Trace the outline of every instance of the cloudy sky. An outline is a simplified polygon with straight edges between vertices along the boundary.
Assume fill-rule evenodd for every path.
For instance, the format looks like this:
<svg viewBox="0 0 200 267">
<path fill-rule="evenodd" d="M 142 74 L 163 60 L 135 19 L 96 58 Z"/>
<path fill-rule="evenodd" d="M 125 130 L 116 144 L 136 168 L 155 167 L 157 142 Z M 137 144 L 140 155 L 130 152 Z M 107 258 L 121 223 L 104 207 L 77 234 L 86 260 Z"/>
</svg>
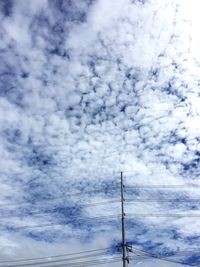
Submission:
<svg viewBox="0 0 200 267">
<path fill-rule="evenodd" d="M 0 0 L 0 174 L 0 266 L 27 266 L 28 261 L 17 263 L 16 260 L 23 259 L 45 257 L 86 251 L 97 250 L 100 255 L 86 256 L 78 261 L 88 261 L 87 266 L 99 260 L 105 260 L 104 266 L 121 266 L 120 254 L 115 247 L 121 243 L 120 206 L 120 172 L 123 171 L 125 188 L 126 236 L 128 244 L 132 245 L 134 251 L 130 252 L 130 266 L 180 266 L 179 262 L 195 265 L 200 264 L 199 242 L 200 238 L 200 191 L 199 175 L 200 171 L 200 69 L 199 0 L 17 0 Z M 60 262 L 53 263 L 53 258 L 47 258 L 50 262 L 48 266 L 63 266 L 62 256 L 57 258 Z M 44 266 L 35 261 L 35 266 Z M 162 257 L 162 261 L 155 258 Z M 115 260 L 120 262 L 110 263 Z M 73 265 L 79 267 L 79 263 Z"/>
</svg>

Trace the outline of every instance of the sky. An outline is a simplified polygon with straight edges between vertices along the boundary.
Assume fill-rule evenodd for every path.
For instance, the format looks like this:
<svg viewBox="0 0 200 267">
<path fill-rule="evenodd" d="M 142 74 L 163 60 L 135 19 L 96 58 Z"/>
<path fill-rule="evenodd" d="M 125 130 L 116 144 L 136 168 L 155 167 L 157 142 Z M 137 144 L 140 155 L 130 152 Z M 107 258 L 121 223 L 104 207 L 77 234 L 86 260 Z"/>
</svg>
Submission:
<svg viewBox="0 0 200 267">
<path fill-rule="evenodd" d="M 37 257 L 43 257 L 81 251 L 106 248 L 104 257 L 121 256 L 115 247 L 121 243 L 120 200 L 120 172 L 123 172 L 124 184 L 127 243 L 139 251 L 130 253 L 130 266 L 152 266 L 174 267 L 182 265 L 174 262 L 159 260 L 152 256 L 159 255 L 168 259 L 192 265 L 200 264 L 199 242 L 200 238 L 200 204 L 199 181 L 200 165 L 200 69 L 199 0 L 15 0 L 0 0 L 0 179 L 0 266 L 5 266 L 1 261 Z M 105 263 L 105 266 L 122 266 L 121 262 L 112 264 Z M 148 253 L 149 257 L 141 257 L 142 251 Z"/>
</svg>

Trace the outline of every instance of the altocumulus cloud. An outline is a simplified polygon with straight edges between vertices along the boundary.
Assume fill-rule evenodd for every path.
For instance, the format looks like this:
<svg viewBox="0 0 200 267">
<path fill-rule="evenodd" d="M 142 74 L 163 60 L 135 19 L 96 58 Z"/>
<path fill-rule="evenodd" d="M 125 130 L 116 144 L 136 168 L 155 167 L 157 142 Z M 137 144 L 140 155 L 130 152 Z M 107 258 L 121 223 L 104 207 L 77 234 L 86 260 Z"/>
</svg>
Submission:
<svg viewBox="0 0 200 267">
<path fill-rule="evenodd" d="M 117 0 L 76 0 L 39 0 L 29 1 L 0 0 L 0 7 L 0 63 L 0 109 L 1 223 L 1 235 L 0 240 L 1 258 L 23 257 L 25 247 L 28 255 L 35 256 L 59 254 L 66 252 L 69 248 L 75 251 L 82 250 L 86 243 L 89 248 L 115 246 L 120 240 L 120 221 L 88 220 L 88 217 L 109 216 L 120 212 L 119 202 L 100 206 L 86 206 L 90 203 L 119 199 L 119 171 L 123 170 L 125 174 L 125 183 L 130 187 L 136 184 L 172 184 L 197 183 L 200 170 L 199 120 L 200 106 L 199 93 L 200 75 L 198 47 L 199 42 L 198 27 L 197 1 L 161 0 Z M 191 248 L 198 248 L 199 238 L 199 223 L 196 217 L 171 218 L 159 217 L 132 218 L 127 215 L 127 240 L 139 248 L 154 253 L 173 253 Z M 139 213 L 142 208 L 143 213 L 187 213 L 191 215 L 199 209 L 198 203 L 183 203 L 189 198 L 199 197 L 197 189 L 189 189 L 163 190 L 154 188 L 150 190 L 126 189 L 127 198 L 177 199 L 172 203 L 128 203 L 126 207 L 127 213 Z M 138 259 L 137 266 L 160 266 L 156 259 L 142 262 Z M 55 226 L 31 229 L 23 226 L 45 224 L 55 224 Z M 198 256 L 182 257 L 185 262 L 199 263 Z M 177 264 L 163 262 L 161 266 L 177 266 Z M 79 217 L 86 220 L 80 222 Z M 70 197 L 69 194 L 78 194 Z"/>
</svg>

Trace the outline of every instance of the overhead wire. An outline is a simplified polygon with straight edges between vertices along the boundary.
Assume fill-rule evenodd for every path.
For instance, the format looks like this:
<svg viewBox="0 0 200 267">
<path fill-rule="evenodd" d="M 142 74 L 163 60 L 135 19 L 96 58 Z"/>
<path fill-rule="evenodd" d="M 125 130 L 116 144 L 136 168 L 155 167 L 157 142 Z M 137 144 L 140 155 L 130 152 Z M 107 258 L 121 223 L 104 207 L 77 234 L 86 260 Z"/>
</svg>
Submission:
<svg viewBox="0 0 200 267">
<path fill-rule="evenodd" d="M 137 217 L 141 217 L 139 216 L 146 217 L 200 217 L 200 213 L 198 214 L 193 214 L 195 213 L 191 214 L 177 213 L 166 214 L 162 213 L 128 213 L 126 214 L 132 216 Z"/>
<path fill-rule="evenodd" d="M 184 217 L 189 215 L 187 214 L 182 214 L 178 213 L 170 214 L 152 214 L 143 213 L 139 214 L 135 213 L 135 214 L 128 213 L 127 215 L 136 216 L 143 216 L 164 217 Z M 92 256 L 94 257 L 94 255 L 89 255 L 91 256 L 84 255 L 86 256 L 75 257 L 77 258 L 66 259 L 62 259 L 55 261 L 49 261 L 46 263 L 33 263 L 21 265 L 7 265 L 4 267 L 25 266 L 29 266 L 34 265 L 41 264 L 45 265 L 46 264 L 56 263 L 66 261 L 85 258 Z M 160 185 L 154 186 L 156 185 L 152 186 L 129 187 L 125 187 L 129 189 L 138 188 L 160 188 L 161 186 L 164 188 L 194 188 L 192 187 L 186 187 L 182 185 L 171 185 L 170 187 L 167 185 Z M 24 229 L 42 227 L 50 226 L 55 225 L 65 225 L 66 223 L 70 223 L 68 220 L 67 222 L 61 223 L 52 223 L 40 225 L 27 225 L 15 228 L 13 229 Z M 155 201 L 162 202 L 181 201 L 177 199 L 167 199 L 163 200 L 157 199 L 138 199 L 134 200 L 130 199 L 126 199 L 127 202 L 145 202 L 149 201 L 150 202 Z M 84 220 L 88 221 L 93 220 L 97 220 L 105 218 L 113 218 L 120 217 L 120 215 L 107 215 L 109 216 L 90 217 L 90 218 L 73 217 L 79 220 Z M 104 205 L 110 203 L 114 203 L 121 202 L 117 200 L 113 200 L 111 201 L 106 201 L 98 203 L 91 203 L 80 205 L 82 207 L 87 207 L 98 205 Z M 78 267 L 83 265 L 80 264 L 88 264 L 85 262 L 79 262 L 68 265 Z M 99 263 L 94 260 L 87 262 L 93 265 L 104 264 L 99 262 Z M 200 199 L 191 199 L 187 200 L 180 200 L 184 202 L 190 201 L 188 202 L 200 201 Z M 200 214 L 189 214 L 190 217 L 200 217 Z M 70 195 L 69 194 L 68 197 L 82 195 L 80 192 L 80 194 L 76 194 Z M 60 199 L 62 198 L 54 198 L 52 199 L 46 199 L 45 201 Z M 93 191 L 87 192 L 88 194 L 94 192 L 99 192 L 99 190 L 97 190 Z M 96 256 L 104 254 L 102 253 L 97 253 Z M 24 203 L 25 204 L 31 205 L 35 205 L 36 204 Z M 58 266 L 68 266 L 67 265 L 60 265 L 55 265 Z M 67 197 L 67 196 L 62 196 L 63 199 Z M 68 208 L 70 208 L 76 207 L 75 205 L 71 207 Z M 57 256 L 49 256 L 52 257 L 59 257 Z M 108 261 L 108 258 L 103 260 Z M 196 265 L 189 265 L 192 266 L 198 266 Z M 10 226 L 11 228 L 14 226 Z M 2 263 L 0 260 L 0 264 Z M 16 205 L 15 203 L 14 206 Z M 50 257 L 45 257 L 48 258 Z"/>
<path fill-rule="evenodd" d="M 4 228 L 7 228 L 5 227 L 15 230 L 19 230 L 35 228 L 39 228 L 53 226 L 64 226 L 68 224 L 74 222 L 71 220 L 72 216 L 71 218 L 70 216 L 70 220 L 66 220 L 65 222 L 55 223 L 38 224 L 36 225 L 27 225 L 16 227 L 11 225 L 9 226 L 7 225 L 1 228 L 0 226 L 0 230 L 9 230 Z M 108 219 L 113 220 L 111 219 L 116 219 L 120 217 L 120 215 L 109 215 L 105 216 L 89 217 L 84 218 L 82 217 L 73 217 L 77 219 L 79 220 L 77 221 L 88 221 L 95 220 Z"/>
<path fill-rule="evenodd" d="M 38 210 L 34 211 L 35 210 L 31 211 L 30 208 L 28 214 L 8 214 L 6 215 L 4 214 L 0 216 L 1 218 L 16 217 L 27 217 L 33 215 L 47 215 L 55 213 L 59 213 L 59 212 L 56 208 L 52 208 L 54 209 L 48 210 L 40 211 L 42 210 L 36 211 Z M 94 203 L 88 203 L 84 204 L 74 203 L 76 204 L 69 206 L 71 205 L 66 206 L 66 209 L 72 209 L 78 207 L 87 207 L 98 206 L 105 205 L 109 204 L 120 203 L 120 200 L 109 200 L 111 201 L 106 201 Z M 41 209 L 46 207 L 44 207 L 40 206 Z M 16 213 L 16 210 L 15 211 Z"/>
<path fill-rule="evenodd" d="M 92 190 L 88 191 L 75 193 L 73 194 L 69 194 L 59 197 L 51 197 L 42 199 L 41 202 L 27 202 L 11 203 L 6 203 L 0 204 L 0 209 L 1 207 L 5 208 L 6 205 L 7 209 L 9 207 L 24 206 L 22 205 L 34 206 L 38 204 L 38 205 L 44 204 L 44 202 L 48 202 L 56 200 L 60 200 L 76 196 L 82 196 L 95 193 L 99 193 L 100 192 L 104 194 L 105 193 L 107 193 L 107 190 L 103 191 L 100 190 L 102 189 L 95 189 L 97 190 Z M 132 186 L 126 186 L 125 189 L 140 189 L 151 188 L 149 189 L 158 188 L 187 188 L 185 189 L 192 188 L 200 188 L 200 185 L 196 186 L 198 185 L 136 185 Z M 116 190 L 116 186 L 112 187 L 113 186 L 109 186 L 108 190 Z M 27 201 L 29 201 L 28 199 Z"/>
<path fill-rule="evenodd" d="M 86 264 L 87 266 L 104 264 L 107 263 L 112 263 L 121 260 L 121 257 L 108 257 L 106 258 L 93 259 L 84 261 L 78 261 L 76 262 L 77 259 L 71 259 L 71 262 L 68 262 L 68 259 L 67 259 L 61 263 L 60 261 L 47 261 L 42 263 L 36 263 L 18 264 L 6 265 L 2 265 L 2 267 L 21 267 L 34 266 L 38 266 L 38 267 L 42 265 L 48 267 L 64 267 L 64 266 L 68 267 L 68 266 L 72 267 L 77 267 L 82 266 Z M 53 262 L 53 266 L 52 264 Z"/>
<path fill-rule="evenodd" d="M 145 254 L 141 256 L 146 256 L 148 259 L 148 257 L 150 258 L 154 258 L 159 260 L 164 261 L 175 263 L 176 263 L 187 266 L 198 266 L 200 265 L 189 264 L 191 263 L 186 263 L 179 261 L 171 259 L 168 258 L 171 256 L 164 256 L 160 255 L 152 254 L 146 251 L 133 248 L 133 250 L 137 250 L 136 251 L 144 253 Z M 128 251 L 133 253 L 135 252 L 132 251 Z M 137 255 L 138 257 L 138 254 Z M 131 257 L 130 258 L 131 260 Z"/>
<path fill-rule="evenodd" d="M 172 202 L 182 203 L 193 202 L 200 202 L 200 198 L 188 199 L 157 199 L 159 198 L 153 199 L 148 199 L 150 198 L 142 199 L 130 199 L 129 198 L 125 199 L 125 201 L 126 204 L 137 202 L 161 202 L 159 203 Z M 60 211 L 55 208 L 51 209 L 53 210 L 48 209 L 43 211 L 39 210 L 40 211 L 30 211 L 26 214 L 21 213 L 19 214 L 5 214 L 1 215 L 1 218 L 16 217 L 26 217 L 34 215 L 39 215 L 46 216 L 51 215 L 54 213 L 60 213 L 58 212 Z M 75 203 L 74 205 L 70 205 L 66 206 L 66 210 L 67 208 L 72 209 L 78 207 L 89 207 L 101 205 L 112 204 L 116 203 L 120 203 L 120 200 L 119 200 L 115 199 L 117 200 L 103 201 L 104 202 L 90 203 L 83 204 Z M 44 207 L 39 207 L 42 208 L 46 208 Z"/>
<path fill-rule="evenodd" d="M 55 255 L 51 255 L 43 257 L 27 258 L 20 259 L 14 260 L 0 260 L 0 263 L 5 263 L 18 262 L 29 261 L 33 261 L 45 259 L 54 258 L 70 256 L 85 254 L 92 253 L 100 251 L 109 251 L 110 248 L 108 247 L 105 248 L 89 250 L 86 250 L 78 252 L 71 253 L 67 253 Z"/>
<path fill-rule="evenodd" d="M 53 260 L 40 261 L 34 262 L 22 263 L 7 265 L 5 266 L 5 262 L 4 261 L 4 266 L 6 267 L 21 267 L 32 266 L 43 265 L 50 264 L 55 263 L 53 264 L 65 263 L 69 261 L 79 260 L 82 259 L 93 258 L 99 256 L 105 256 L 105 253 L 101 252 L 99 253 L 98 253 L 87 255 L 77 256 L 69 258 L 65 258 Z M 1 262 L 0 265 L 1 267 Z"/>
<path fill-rule="evenodd" d="M 68 198 L 76 196 L 81 196 L 93 194 L 100 193 L 104 194 L 108 192 L 108 189 L 111 190 L 116 190 L 116 187 L 109 186 L 109 188 L 105 190 L 103 191 L 100 189 L 93 190 L 82 192 L 72 194 L 68 194 L 63 196 L 57 197 L 52 197 L 41 199 L 42 202 L 47 202 L 57 200 L 66 200 Z M 9 206 L 12 207 L 26 205 L 34 205 L 32 206 L 39 204 L 37 205 L 41 205 L 41 202 L 37 201 L 34 201 L 32 204 L 28 199 L 26 202 L 24 201 L 17 203 L 6 203 L 0 204 L 0 207 L 4 207 L 2 208 L 6 207 L 4 206 L 9 207 Z M 27 202 L 28 200 L 29 202 Z"/>
<path fill-rule="evenodd" d="M 165 258 L 158 257 L 154 256 L 146 256 L 142 257 L 139 257 L 139 260 L 145 260 L 151 258 L 153 258 L 159 260 L 173 263 L 180 264 L 186 266 L 198 266 L 200 265 L 187 264 L 183 262 L 176 260 Z M 135 259 L 131 257 L 130 257 L 130 259 Z"/>
<path fill-rule="evenodd" d="M 77 267 L 90 266 L 106 264 L 114 263 L 122 261 L 120 257 L 114 257 L 116 258 L 109 259 L 105 259 L 90 261 L 84 261 L 75 263 L 71 263 L 58 265 L 54 266 L 56 265 L 50 265 L 47 267 Z"/>
<path fill-rule="evenodd" d="M 65 265 L 47 266 L 50 267 L 78 267 L 89 266 L 93 266 L 105 264 L 110 264 L 118 262 L 121 262 L 121 258 L 116 258 L 116 259 L 96 261 L 97 262 L 92 261 L 94 262 L 81 262 L 77 265 L 76 263 L 75 265 L 73 264 L 68 265 L 64 264 Z M 85 265 L 86 264 L 88 265 Z"/>
<path fill-rule="evenodd" d="M 173 202 L 177 202 L 177 204 L 181 203 L 185 203 L 200 202 L 200 198 L 188 199 L 152 199 L 146 198 L 148 199 L 125 199 L 125 203 L 127 204 L 132 203 L 155 202 L 162 203 Z M 16 217 L 26 217 L 34 215 L 39 215 L 46 216 L 51 215 L 54 213 L 60 213 L 58 212 L 60 211 L 55 208 L 51 209 L 42 211 L 41 210 L 37 211 L 30 211 L 26 214 L 21 213 L 21 214 L 6 214 L 1 215 L 1 218 Z M 107 201 L 94 203 L 90 203 L 82 204 L 80 205 L 75 203 L 75 204 L 71 206 L 67 206 L 66 209 L 68 208 L 71 209 L 78 207 L 77 206 L 81 208 L 82 207 L 86 207 L 99 206 L 109 204 L 120 203 L 120 201 L 118 200 L 110 200 L 112 201 Z M 42 207 L 40 208 L 44 208 L 46 207 Z"/>
<path fill-rule="evenodd" d="M 174 252 L 174 254 L 166 254 L 168 255 L 159 254 L 156 256 L 167 257 L 175 257 L 183 255 L 188 255 L 196 253 L 200 253 L 200 249 L 199 249 L 195 248 L 197 249 L 187 250 Z M 149 252 L 141 249 L 138 249 L 134 247 L 132 248 L 131 246 L 131 250 L 130 248 L 129 252 L 134 252 L 134 253 L 138 252 L 143 254 L 136 254 L 140 256 L 144 256 L 148 253 L 150 253 L 151 255 L 155 255 L 156 254 L 152 254 Z"/>
<path fill-rule="evenodd" d="M 191 184 L 185 185 L 176 185 L 158 184 L 156 185 L 133 185 L 129 186 L 128 184 L 125 188 L 126 189 L 155 189 L 153 188 L 160 189 L 177 189 L 175 188 L 188 189 L 190 188 L 195 189 L 199 189 L 200 187 L 200 185 L 195 185 Z"/>
<path fill-rule="evenodd" d="M 157 199 L 159 198 L 152 199 L 146 198 L 148 199 L 125 199 L 125 203 L 128 202 L 128 203 L 135 202 L 162 202 L 160 203 L 165 202 L 175 202 L 180 203 L 195 202 L 200 202 L 200 198 L 188 199 L 174 199 L 176 198 L 172 199 Z"/>
<path fill-rule="evenodd" d="M 76 196 L 82 196 L 95 193 L 99 193 L 100 192 L 104 194 L 105 193 L 107 193 L 107 190 L 116 190 L 116 186 L 108 186 L 110 187 L 106 190 L 102 191 L 101 189 L 97 189 L 83 192 L 78 192 L 73 194 L 69 194 L 59 197 L 53 197 L 45 198 L 40 201 L 44 202 L 42 203 L 56 200 L 60 200 Z M 158 188 L 170 188 L 187 188 L 185 189 L 192 188 L 200 188 L 200 185 L 136 185 L 132 186 L 125 186 L 125 190 L 128 189 L 146 189 L 151 188 L 149 189 Z M 26 200 L 30 202 L 26 202 L 24 201 L 17 203 L 6 203 L 0 204 L 0 207 L 12 207 L 27 205 L 33 206 L 39 204 L 37 205 L 41 205 L 41 202 L 32 202 L 32 203 L 28 200 Z"/>
</svg>

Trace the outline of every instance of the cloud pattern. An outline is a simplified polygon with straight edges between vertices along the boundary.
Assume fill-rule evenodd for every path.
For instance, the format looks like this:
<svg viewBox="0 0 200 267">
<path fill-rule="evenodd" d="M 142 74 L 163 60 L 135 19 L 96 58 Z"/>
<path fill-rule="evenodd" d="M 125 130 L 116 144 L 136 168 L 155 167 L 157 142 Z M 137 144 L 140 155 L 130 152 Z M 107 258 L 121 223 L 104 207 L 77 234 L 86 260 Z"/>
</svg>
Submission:
<svg viewBox="0 0 200 267">
<path fill-rule="evenodd" d="M 1 258 L 22 254 L 23 244 L 41 244 L 41 252 L 46 243 L 60 251 L 60 245 L 73 239 L 80 244 L 113 244 L 120 241 L 120 220 L 88 220 L 89 217 L 112 215 L 121 213 L 119 203 L 102 206 L 86 206 L 91 201 L 92 203 L 119 199 L 119 173 L 122 169 L 125 175 L 126 197 L 130 199 L 177 199 L 172 203 L 163 202 L 127 203 L 127 232 L 128 242 L 153 253 L 174 253 L 180 250 L 199 247 L 199 224 L 197 218 L 188 216 L 183 218 L 140 218 L 128 216 L 128 213 L 139 213 L 142 209 L 144 213 L 176 213 L 185 212 L 190 215 L 199 210 L 199 204 L 183 202 L 191 198 L 198 198 L 198 188 L 186 189 L 130 189 L 134 184 L 179 184 L 198 183 L 200 154 L 199 135 L 199 77 L 200 73 L 198 55 L 194 54 L 191 37 L 191 19 L 185 11 L 189 1 L 157 0 L 151 1 L 61 0 L 24 1 L 4 0 L 0 2 L 0 17 L 1 21 L 0 34 L 0 95 L 1 207 L 1 226 L 2 236 L 0 244 L 8 244 L 2 252 Z M 46 223 L 61 224 L 53 227 L 29 229 L 23 226 Z M 200 264 L 198 256 L 186 257 L 185 262 Z M 100 235 L 104 237 L 104 241 L 100 239 Z M 85 219 L 84 224 L 79 218 Z"/>
</svg>

